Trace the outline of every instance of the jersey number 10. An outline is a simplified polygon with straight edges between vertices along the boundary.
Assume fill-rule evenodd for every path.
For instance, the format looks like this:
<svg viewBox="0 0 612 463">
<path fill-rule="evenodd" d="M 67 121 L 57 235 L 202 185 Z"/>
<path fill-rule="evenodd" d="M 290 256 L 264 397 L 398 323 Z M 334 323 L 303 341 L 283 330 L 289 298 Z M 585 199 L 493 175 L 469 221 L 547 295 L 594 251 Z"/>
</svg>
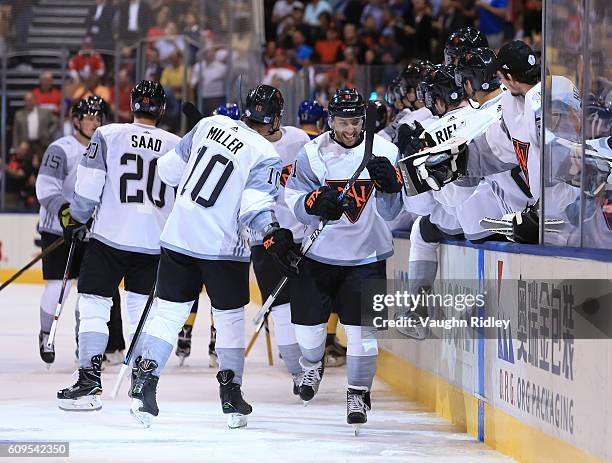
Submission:
<svg viewBox="0 0 612 463">
<path fill-rule="evenodd" d="M 210 159 L 199 178 L 193 187 L 190 194 L 191 200 L 204 207 L 210 207 L 214 205 L 234 169 L 234 163 L 221 154 L 214 154 Z M 208 199 L 203 198 L 200 194 L 213 169 L 217 163 L 226 166 L 211 193 Z M 192 177 L 208 147 L 203 145 L 199 150 L 193 168 L 184 184 L 180 194 L 184 194 L 192 178 Z"/>
<path fill-rule="evenodd" d="M 128 181 L 139 181 L 143 179 L 144 175 L 144 160 L 140 155 L 132 153 L 124 153 L 120 160 L 122 165 L 126 165 L 131 162 L 136 162 L 136 172 L 127 172 L 120 176 L 120 199 L 121 203 L 135 203 L 144 204 L 144 191 L 138 188 L 133 195 L 128 195 Z M 155 199 L 153 191 L 156 175 L 156 170 L 157 158 L 153 158 L 149 163 L 148 169 L 146 190 L 149 201 L 159 208 L 163 208 L 165 204 L 165 198 L 166 186 L 160 179 L 160 186 L 158 195 L 158 199 Z"/>
</svg>

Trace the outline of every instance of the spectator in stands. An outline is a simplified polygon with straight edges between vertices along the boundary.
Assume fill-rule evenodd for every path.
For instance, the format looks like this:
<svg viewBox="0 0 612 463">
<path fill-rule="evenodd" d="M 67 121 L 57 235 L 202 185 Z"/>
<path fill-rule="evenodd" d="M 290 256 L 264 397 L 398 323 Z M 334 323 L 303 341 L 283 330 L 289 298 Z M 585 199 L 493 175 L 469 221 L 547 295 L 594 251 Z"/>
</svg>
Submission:
<svg viewBox="0 0 612 463">
<path fill-rule="evenodd" d="M 58 126 L 57 118 L 48 110 L 37 106 L 35 98 L 31 91 L 24 95 L 24 107 L 16 112 L 13 123 L 13 146 L 16 148 L 24 142 L 28 142 L 32 153 L 41 154 L 55 137 Z"/>
<path fill-rule="evenodd" d="M 461 28 L 468 26 L 470 22 L 466 17 L 462 8 L 457 0 L 442 0 L 440 10 L 436 21 L 432 22 L 432 26 L 438 31 L 438 56 L 441 57 L 448 37 L 451 33 Z"/>
<path fill-rule="evenodd" d="M 19 208 L 23 206 L 22 197 L 22 192 L 26 189 L 26 184 L 33 170 L 29 161 L 30 155 L 28 141 L 23 141 L 12 149 L 7 161 L 6 168 L 4 169 L 6 181 L 5 186 L 5 206 L 8 208 Z M 0 160 L 0 168 L 2 165 L 1 158 Z"/>
<path fill-rule="evenodd" d="M 193 11 L 189 11 L 185 16 L 184 21 L 184 26 L 183 33 L 191 40 L 196 43 L 200 43 L 201 33 L 200 27 L 197 21 L 197 16 Z M 187 62 L 190 66 L 194 64 L 197 58 L 197 54 L 200 48 L 191 42 L 187 43 L 187 44 L 188 55 L 187 56 L 188 60 Z"/>
<path fill-rule="evenodd" d="M 523 31 L 526 42 L 533 44 L 538 44 L 541 35 L 542 25 L 542 0 L 526 0 L 525 2 L 523 16 Z"/>
<path fill-rule="evenodd" d="M 90 79 L 81 83 L 72 91 L 71 96 L 72 101 L 78 100 L 92 96 L 99 96 L 106 102 L 110 102 L 111 98 L 111 89 L 102 83 L 97 75 L 92 75 Z"/>
<path fill-rule="evenodd" d="M 343 50 L 344 54 L 348 48 L 352 49 L 352 52 L 357 60 L 358 61 L 362 61 L 363 57 L 363 47 L 361 42 L 359 39 L 357 31 L 357 26 L 352 23 L 346 23 L 343 28 Z"/>
<path fill-rule="evenodd" d="M 53 73 L 46 71 L 39 76 L 39 86 L 35 88 L 32 92 L 38 106 L 44 109 L 51 111 L 54 115 L 58 116 L 60 112 L 62 94 L 58 89 L 53 87 Z"/>
<path fill-rule="evenodd" d="M 427 0 L 413 0 L 414 12 L 414 17 L 410 18 L 409 23 L 405 25 L 403 31 L 409 42 L 412 46 L 411 57 L 423 59 L 431 59 L 432 51 L 432 41 L 434 37 L 434 31 L 431 24 L 432 23 L 431 8 Z"/>
<path fill-rule="evenodd" d="M 191 87 L 196 90 L 201 103 L 202 110 L 204 115 L 210 115 L 214 109 L 226 102 L 226 94 L 225 81 L 227 77 L 227 68 L 226 64 L 217 59 L 216 49 L 212 46 L 208 46 L 201 53 L 202 57 L 200 61 L 194 65 L 191 80 Z"/>
<path fill-rule="evenodd" d="M 277 87 L 282 85 L 283 82 L 291 80 L 295 75 L 296 69 L 290 62 L 285 49 L 277 48 L 275 55 L 274 65 L 268 69 L 263 79 L 263 83 Z"/>
<path fill-rule="evenodd" d="M 365 18 L 365 21 L 363 27 L 359 35 L 359 39 L 363 47 L 370 50 L 374 48 L 377 44 L 379 40 L 379 35 L 376 29 L 376 22 L 373 16 L 370 15 Z"/>
<path fill-rule="evenodd" d="M 311 64 L 311 59 L 314 51 L 312 47 L 306 43 L 305 38 L 303 34 L 300 30 L 296 30 L 292 35 L 293 49 L 293 59 L 297 65 L 298 68 L 302 68 Z"/>
<path fill-rule="evenodd" d="M 333 11 L 329 3 L 325 0 L 311 0 L 308 4 L 305 9 L 304 16 L 304 22 L 308 25 L 314 27 L 320 26 L 319 19 L 320 14 L 325 11 L 331 15 Z"/>
<path fill-rule="evenodd" d="M 113 111 L 118 117 L 118 122 L 123 123 L 132 122 L 133 118 L 133 115 L 131 111 L 131 91 L 134 85 L 129 73 L 127 70 L 124 69 L 119 72 L 118 76 L 119 94 L 117 99 L 115 95 L 115 86 L 111 90 L 111 99 L 109 102 Z"/>
<path fill-rule="evenodd" d="M 176 22 L 170 22 L 166 25 L 165 32 L 165 36 L 157 40 L 154 45 L 157 49 L 159 53 L 160 59 L 163 63 L 172 61 L 171 55 L 177 51 L 181 53 L 181 56 L 185 51 L 185 42 L 183 37 L 177 35 L 178 33 Z"/>
<path fill-rule="evenodd" d="M 370 16 L 373 18 L 376 24 L 376 31 L 379 32 L 382 30 L 383 24 L 383 16 L 384 10 L 381 0 L 369 0 L 362 11 L 361 18 L 360 22 L 363 26 L 367 17 Z"/>
<path fill-rule="evenodd" d="M 183 99 L 189 97 L 183 93 L 183 88 L 184 84 L 188 88 L 188 84 L 191 79 L 191 74 L 189 69 L 185 65 L 183 61 L 183 56 L 180 50 L 174 50 L 168 58 L 169 64 L 163 71 L 160 80 L 161 85 L 172 90 L 180 106 Z"/>
<path fill-rule="evenodd" d="M 275 62 L 275 60 L 277 45 L 275 41 L 268 41 L 262 54 L 262 59 L 264 66 L 266 70 L 273 66 Z"/>
<path fill-rule="evenodd" d="M 151 25 L 153 15 L 150 5 L 144 0 L 120 0 L 118 15 L 118 38 L 126 44 L 131 44 L 144 37 Z"/>
<path fill-rule="evenodd" d="M 113 19 L 116 13 L 116 9 L 110 0 L 96 0 L 96 6 L 92 5 L 88 12 L 85 25 L 86 29 L 86 34 L 91 37 L 95 48 L 112 50 L 114 49 L 113 26 L 112 28 Z"/>
<path fill-rule="evenodd" d="M 504 27 L 509 14 L 509 0 L 479 0 L 475 3 L 479 9 L 479 28 L 483 34 L 487 37 L 489 47 L 495 50 L 499 49 L 503 43 L 504 35 Z"/>
<path fill-rule="evenodd" d="M 282 29 L 288 26 L 287 22 L 293 22 L 293 8 L 298 7 L 304 8 L 302 2 L 294 0 L 278 0 L 274 5 L 272 13 L 272 23 L 275 28 L 277 37 L 282 33 Z"/>
<path fill-rule="evenodd" d="M 92 40 L 90 36 L 85 36 L 82 42 L 81 49 L 70 59 L 69 64 L 70 74 L 75 83 L 88 80 L 94 75 L 101 77 L 105 74 L 105 64 L 100 54 L 92 50 Z"/>
<path fill-rule="evenodd" d="M 160 63 L 159 53 L 157 49 L 153 47 L 146 48 L 146 65 L 144 73 L 144 79 L 159 82 L 163 69 L 162 65 Z"/>
<path fill-rule="evenodd" d="M 359 25 L 363 7 L 363 2 L 360 0 L 341 0 L 336 3 L 334 11 L 334 19 L 340 24 L 348 24 Z"/>
<path fill-rule="evenodd" d="M 153 43 L 157 39 L 165 37 L 167 35 L 166 30 L 167 25 L 170 23 L 170 8 L 167 6 L 163 6 L 165 7 L 160 8 L 156 15 L 155 24 L 148 29 L 147 34 L 147 39 Z"/>
<path fill-rule="evenodd" d="M 7 43 L 10 32 L 11 26 L 11 11 L 12 9 L 10 4 L 0 4 L 0 56 L 2 56 L 6 53 L 7 47 Z"/>
<path fill-rule="evenodd" d="M 318 62 L 322 64 L 332 64 L 337 62 L 342 48 L 342 42 L 339 38 L 335 25 L 332 24 L 326 31 L 326 38 L 323 40 L 317 40 L 315 43 L 315 51 L 318 58 Z"/>
</svg>

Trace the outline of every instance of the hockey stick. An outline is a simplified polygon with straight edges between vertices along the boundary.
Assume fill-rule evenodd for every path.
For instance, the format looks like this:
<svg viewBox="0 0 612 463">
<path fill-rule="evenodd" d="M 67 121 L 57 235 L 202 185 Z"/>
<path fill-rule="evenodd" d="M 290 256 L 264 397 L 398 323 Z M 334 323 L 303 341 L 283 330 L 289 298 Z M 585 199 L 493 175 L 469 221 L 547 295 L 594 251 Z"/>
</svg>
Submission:
<svg viewBox="0 0 612 463">
<path fill-rule="evenodd" d="M 110 397 L 114 399 L 118 392 L 126 372 L 129 367 L 135 349 L 145 324 L 154 300 L 155 296 L 156 285 L 154 284 L 149 295 L 142 313 L 136 330 L 133 336 L 127 353 L 125 357 Z"/>
<path fill-rule="evenodd" d="M 342 201 L 361 174 L 372 156 L 374 132 L 377 115 L 376 107 L 372 104 L 368 104 L 366 112 L 365 143 L 364 156 L 361 163 L 353 175 L 347 182 L 344 188 L 338 195 L 338 202 Z M 262 329 L 267 314 L 271 309 L 272 305 L 288 281 L 288 277 L 284 276 L 272 292 L 254 318 L 253 323 L 257 325 L 256 334 L 257 336 Z M 310 249 L 328 221 L 322 219 L 316 229 L 311 233 L 303 244 L 300 251 L 300 257 L 294 262 L 297 267 L 301 261 Z"/>
<path fill-rule="evenodd" d="M 49 247 L 39 254 L 27 264 L 7 280 L 0 286 L 0 292 L 11 283 L 20 277 L 24 272 L 30 268 L 40 260 L 48 255 L 63 244 L 64 242 L 63 238 L 59 238 L 52 243 Z"/>
<path fill-rule="evenodd" d="M 182 111 L 189 121 L 189 123 L 194 125 L 198 123 L 202 119 L 205 117 L 203 115 L 192 102 L 184 102 L 182 106 Z"/>
<path fill-rule="evenodd" d="M 73 259 L 75 247 L 76 247 L 76 242 L 77 241 L 73 240 L 70 245 L 67 261 L 63 277 L 61 290 L 60 293 L 49 334 L 46 347 L 50 349 L 53 345 L 57 327 L 58 320 L 64 305 L 64 295 Z"/>
</svg>

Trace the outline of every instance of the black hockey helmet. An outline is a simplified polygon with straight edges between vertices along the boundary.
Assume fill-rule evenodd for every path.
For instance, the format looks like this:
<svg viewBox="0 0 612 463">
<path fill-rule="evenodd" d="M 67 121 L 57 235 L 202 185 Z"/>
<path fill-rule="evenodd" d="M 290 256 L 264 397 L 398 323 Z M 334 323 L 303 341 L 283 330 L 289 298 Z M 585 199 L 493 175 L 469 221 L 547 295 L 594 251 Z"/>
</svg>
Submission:
<svg viewBox="0 0 612 463">
<path fill-rule="evenodd" d="M 470 50 L 464 53 L 460 58 L 455 70 L 455 78 L 457 86 L 464 88 L 464 84 L 469 81 L 474 91 L 491 91 L 501 87 L 501 81 L 497 74 L 499 68 L 497 59 L 495 53 L 489 48 L 482 47 Z"/>
<path fill-rule="evenodd" d="M 153 118 L 157 120 L 162 118 L 166 108 L 166 94 L 161 84 L 157 82 L 147 80 L 143 80 L 131 90 L 131 109 L 135 115 L 141 115 Z"/>
<path fill-rule="evenodd" d="M 427 73 L 434 66 L 429 60 L 415 60 L 408 65 L 399 75 L 399 93 L 402 98 L 406 98 L 411 88 L 417 90 L 419 84 L 423 79 Z"/>
<path fill-rule="evenodd" d="M 344 89 L 338 89 L 331 99 L 328 105 L 328 112 L 330 117 L 352 118 L 355 117 L 365 117 L 365 110 L 366 106 L 363 97 L 354 89 L 342 88 Z"/>
<path fill-rule="evenodd" d="M 102 120 L 108 115 L 108 106 L 102 98 L 98 96 L 90 96 L 90 97 L 79 100 L 73 104 L 71 111 L 72 117 L 78 118 L 79 120 L 86 116 L 101 116 Z"/>
<path fill-rule="evenodd" d="M 280 120 L 283 114 L 284 100 L 280 90 L 272 86 L 262 84 L 250 90 L 246 98 L 243 118 L 263 124 L 272 124 L 271 134 L 280 128 Z"/>
<path fill-rule="evenodd" d="M 488 41 L 485 35 L 481 33 L 478 29 L 471 27 L 466 27 L 457 30 L 449 35 L 445 43 L 444 56 L 445 64 L 456 64 L 456 60 L 466 51 L 475 48 L 484 47 L 488 47 Z"/>
<path fill-rule="evenodd" d="M 436 99 L 441 98 L 447 106 L 456 104 L 465 98 L 465 92 L 462 86 L 458 85 L 455 79 L 455 66 L 443 64 L 439 64 L 434 67 L 429 83 L 426 90 L 425 99 L 425 103 L 426 107 L 434 112 Z"/>
<path fill-rule="evenodd" d="M 388 120 L 389 112 L 387 105 L 384 101 L 379 100 L 375 100 L 370 102 L 375 106 L 377 112 L 377 116 L 375 124 L 375 132 L 382 130 L 386 125 Z"/>
<path fill-rule="evenodd" d="M 541 67 L 534 51 L 529 45 L 522 41 L 518 40 L 514 40 L 503 45 L 500 49 L 497 55 L 500 70 L 505 77 L 510 73 L 514 79 L 526 84 L 535 84 L 540 81 L 541 73 Z"/>
</svg>

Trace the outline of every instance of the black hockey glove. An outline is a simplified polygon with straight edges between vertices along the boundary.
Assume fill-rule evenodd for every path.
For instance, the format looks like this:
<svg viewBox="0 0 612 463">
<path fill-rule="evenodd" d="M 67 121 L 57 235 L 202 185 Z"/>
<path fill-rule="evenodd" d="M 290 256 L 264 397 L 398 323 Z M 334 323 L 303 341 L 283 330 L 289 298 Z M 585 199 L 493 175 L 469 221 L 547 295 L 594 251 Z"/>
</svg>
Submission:
<svg viewBox="0 0 612 463">
<path fill-rule="evenodd" d="M 401 154 L 404 156 L 409 156 L 418 152 L 427 147 L 435 146 L 435 143 L 432 137 L 426 132 L 424 130 L 423 126 L 417 121 L 414 122 L 414 127 L 408 124 L 402 124 L 398 131 L 398 140 L 397 145 Z M 421 137 L 424 132 L 425 136 Z"/>
<path fill-rule="evenodd" d="M 318 216 L 323 219 L 332 220 L 339 220 L 345 211 L 355 211 L 357 208 L 354 197 L 346 195 L 342 201 L 338 201 L 339 191 L 328 186 L 323 186 L 307 194 L 304 201 L 305 209 L 308 214 Z"/>
<path fill-rule="evenodd" d="M 80 242 L 84 240 L 88 230 L 87 225 L 76 221 L 70 214 L 70 206 L 67 202 L 59 210 L 58 216 L 63 232 L 64 241 L 67 243 L 74 241 Z"/>
<path fill-rule="evenodd" d="M 389 160 L 385 157 L 372 156 L 372 157 L 366 166 L 371 178 L 374 182 L 375 188 L 379 191 L 386 193 L 400 193 L 403 184 L 399 170 L 394 167 Z"/>
<path fill-rule="evenodd" d="M 294 242 L 291 230 L 279 227 L 279 223 L 273 223 L 266 233 L 263 242 L 264 249 L 271 254 L 281 269 L 282 273 L 288 277 L 295 277 L 299 274 L 296 262 L 300 254 L 300 249 Z"/>
</svg>

